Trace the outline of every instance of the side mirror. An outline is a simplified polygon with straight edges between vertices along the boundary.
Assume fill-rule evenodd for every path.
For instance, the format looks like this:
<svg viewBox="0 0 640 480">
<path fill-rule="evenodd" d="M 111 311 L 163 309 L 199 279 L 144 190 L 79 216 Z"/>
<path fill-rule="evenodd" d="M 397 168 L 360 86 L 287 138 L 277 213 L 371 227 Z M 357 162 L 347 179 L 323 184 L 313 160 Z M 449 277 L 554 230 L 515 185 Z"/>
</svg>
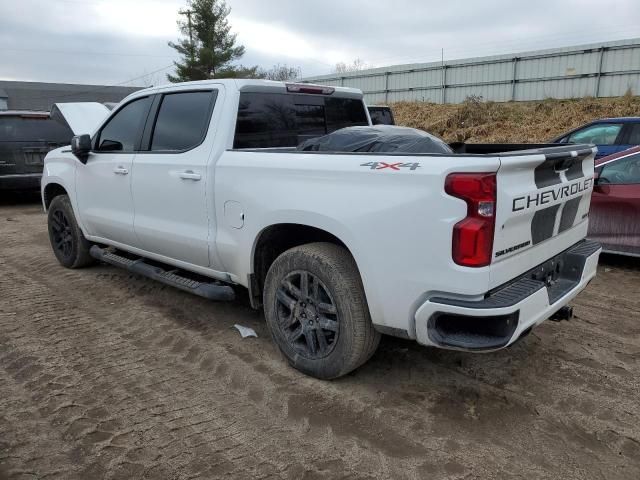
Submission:
<svg viewBox="0 0 640 480">
<path fill-rule="evenodd" d="M 73 136 L 71 143 L 71 151 L 77 158 L 81 163 L 86 164 L 89 154 L 91 150 L 91 138 L 88 134 Z"/>
</svg>

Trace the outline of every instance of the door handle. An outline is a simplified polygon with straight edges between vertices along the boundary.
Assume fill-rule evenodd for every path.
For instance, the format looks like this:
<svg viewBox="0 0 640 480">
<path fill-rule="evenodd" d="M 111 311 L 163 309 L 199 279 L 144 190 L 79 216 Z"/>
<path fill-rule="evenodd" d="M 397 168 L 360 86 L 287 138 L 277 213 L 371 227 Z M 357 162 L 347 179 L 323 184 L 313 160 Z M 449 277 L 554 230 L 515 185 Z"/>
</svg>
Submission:
<svg viewBox="0 0 640 480">
<path fill-rule="evenodd" d="M 120 175 L 126 175 L 129 173 L 128 169 L 125 168 L 121 166 L 119 166 L 114 169 L 114 173 Z"/>
<path fill-rule="evenodd" d="M 189 170 L 179 173 L 179 177 L 182 178 L 180 179 L 197 181 L 201 180 L 201 175 L 192 171 L 193 170 Z"/>
</svg>

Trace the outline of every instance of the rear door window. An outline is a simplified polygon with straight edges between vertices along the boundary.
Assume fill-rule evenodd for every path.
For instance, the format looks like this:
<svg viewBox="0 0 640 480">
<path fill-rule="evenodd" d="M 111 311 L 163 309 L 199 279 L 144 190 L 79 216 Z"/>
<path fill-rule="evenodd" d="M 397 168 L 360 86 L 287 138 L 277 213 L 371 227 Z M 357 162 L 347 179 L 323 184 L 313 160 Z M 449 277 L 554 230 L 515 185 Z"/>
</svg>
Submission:
<svg viewBox="0 0 640 480">
<path fill-rule="evenodd" d="M 306 139 L 318 137 L 344 127 L 368 124 L 364 104 L 360 99 L 334 98 L 318 95 L 303 95 L 268 93 L 241 93 L 233 148 L 253 148 L 294 147 Z"/>
<path fill-rule="evenodd" d="M 151 151 L 184 151 L 195 147 L 203 142 L 208 127 L 216 91 L 199 91 L 197 92 L 183 92 L 164 95 L 160 105 L 152 137 L 151 146 Z"/>
</svg>

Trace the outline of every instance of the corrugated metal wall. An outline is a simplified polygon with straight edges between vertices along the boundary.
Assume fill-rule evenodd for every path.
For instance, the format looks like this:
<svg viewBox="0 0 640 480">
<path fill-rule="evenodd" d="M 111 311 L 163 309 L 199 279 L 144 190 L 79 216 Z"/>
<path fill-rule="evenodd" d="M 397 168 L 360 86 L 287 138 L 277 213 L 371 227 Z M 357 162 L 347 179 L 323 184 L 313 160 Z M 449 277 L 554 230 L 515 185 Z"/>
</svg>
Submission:
<svg viewBox="0 0 640 480">
<path fill-rule="evenodd" d="M 484 100 L 499 101 L 516 101 L 539 100 L 547 98 L 608 97 L 624 95 L 629 90 L 636 95 L 640 95 L 640 38 L 626 40 L 525 53 L 440 62 L 394 66 L 346 73 L 304 78 L 305 82 L 352 87 L 363 90 L 367 104 L 378 104 L 402 101 L 425 101 L 437 103 L 460 103 L 470 95 L 481 96 Z"/>
</svg>

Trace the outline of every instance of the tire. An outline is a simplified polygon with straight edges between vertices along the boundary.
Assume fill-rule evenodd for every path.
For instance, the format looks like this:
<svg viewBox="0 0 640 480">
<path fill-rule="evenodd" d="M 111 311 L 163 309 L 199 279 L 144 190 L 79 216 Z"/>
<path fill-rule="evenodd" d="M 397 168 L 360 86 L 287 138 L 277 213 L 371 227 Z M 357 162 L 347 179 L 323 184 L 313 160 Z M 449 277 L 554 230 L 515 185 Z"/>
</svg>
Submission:
<svg viewBox="0 0 640 480">
<path fill-rule="evenodd" d="M 89 251 L 91 244 L 87 241 L 77 223 L 71 204 L 69 197 L 66 195 L 59 195 L 54 198 L 51 203 L 48 210 L 48 230 L 50 242 L 54 253 L 60 264 L 67 268 L 75 269 L 87 266 L 94 263 L 94 259 L 90 256 Z"/>
<path fill-rule="evenodd" d="M 272 264 L 267 274 L 263 296 L 265 315 L 272 337 L 291 365 L 305 374 L 321 379 L 331 379 L 341 377 L 362 365 L 373 355 L 380 341 L 380 334 L 373 328 L 363 287 L 355 261 L 345 248 L 329 243 L 313 243 L 292 248 L 281 254 Z"/>
</svg>

